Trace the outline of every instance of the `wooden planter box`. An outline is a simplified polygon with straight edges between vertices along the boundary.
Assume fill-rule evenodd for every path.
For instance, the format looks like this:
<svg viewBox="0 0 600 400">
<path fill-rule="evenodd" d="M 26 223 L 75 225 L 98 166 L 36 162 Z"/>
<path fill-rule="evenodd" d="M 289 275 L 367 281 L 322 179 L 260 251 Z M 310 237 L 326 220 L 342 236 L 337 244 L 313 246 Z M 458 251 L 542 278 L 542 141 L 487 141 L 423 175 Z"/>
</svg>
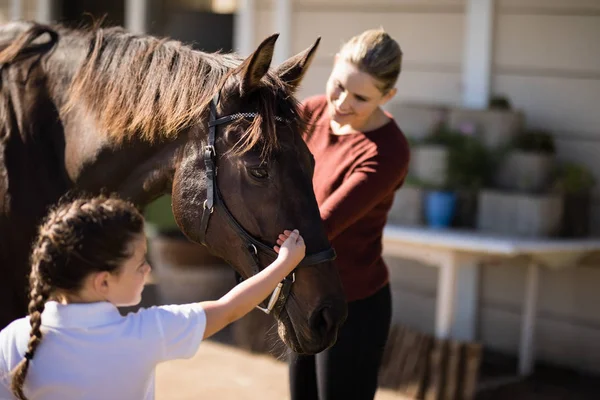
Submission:
<svg viewBox="0 0 600 400">
<path fill-rule="evenodd" d="M 552 176 L 554 165 L 554 155 L 517 151 L 512 151 L 507 156 L 500 167 L 496 179 L 496 183 L 498 187 L 509 190 L 513 190 L 525 192 L 541 192 L 547 189 L 551 183 Z"/>
<path fill-rule="evenodd" d="M 433 132 L 440 124 L 446 121 L 448 111 L 447 107 L 441 105 L 429 104 L 402 103 L 400 104 L 393 104 L 389 105 L 389 110 L 396 120 L 400 122 L 401 127 L 403 131 L 408 137 L 416 139 L 422 139 Z"/>
<path fill-rule="evenodd" d="M 520 111 L 510 110 L 481 110 L 457 108 L 450 110 L 448 118 L 448 123 L 451 129 L 460 130 L 463 124 L 471 124 L 475 125 L 477 132 L 481 132 L 481 137 L 486 146 L 493 148 L 508 143 L 512 137 L 520 132 L 524 123 L 524 116 Z"/>
<path fill-rule="evenodd" d="M 423 206 L 424 190 L 420 187 L 408 184 L 406 184 L 397 191 L 396 191 L 393 204 L 388 215 L 388 222 L 396 224 L 412 226 L 421 225 L 423 224 Z"/>
<path fill-rule="evenodd" d="M 530 237 L 546 237 L 555 236 L 560 234 L 563 209 L 563 197 L 555 194 L 525 194 L 497 191 L 485 190 L 479 193 L 477 226 L 479 230 L 492 233 Z"/>
<path fill-rule="evenodd" d="M 415 177 L 422 182 L 436 186 L 443 186 L 447 180 L 447 175 L 449 151 L 445 146 L 437 145 L 420 145 L 412 148 L 411 170 Z"/>
<path fill-rule="evenodd" d="M 205 247 L 191 242 L 184 238 L 163 237 L 159 235 L 150 240 L 149 247 L 150 262 L 153 268 L 153 277 L 156 283 L 159 300 L 160 304 L 183 304 L 193 302 L 217 299 L 229 291 L 235 284 L 235 278 L 233 270 L 228 264 L 221 259 L 210 254 Z"/>
</svg>

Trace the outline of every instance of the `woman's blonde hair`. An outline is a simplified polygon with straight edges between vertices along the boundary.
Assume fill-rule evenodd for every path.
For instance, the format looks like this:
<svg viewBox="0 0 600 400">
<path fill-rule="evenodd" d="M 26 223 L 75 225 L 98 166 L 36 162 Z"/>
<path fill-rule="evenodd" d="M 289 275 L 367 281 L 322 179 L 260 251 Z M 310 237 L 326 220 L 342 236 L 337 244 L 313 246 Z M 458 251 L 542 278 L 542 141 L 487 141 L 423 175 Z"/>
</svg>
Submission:
<svg viewBox="0 0 600 400">
<path fill-rule="evenodd" d="M 367 73 L 382 84 L 378 87 L 384 94 L 394 87 L 401 71 L 402 53 L 401 48 L 395 40 L 381 28 L 378 29 L 372 29 L 355 36 L 343 45 L 339 53 L 340 58 L 354 65 L 363 72 Z"/>
</svg>

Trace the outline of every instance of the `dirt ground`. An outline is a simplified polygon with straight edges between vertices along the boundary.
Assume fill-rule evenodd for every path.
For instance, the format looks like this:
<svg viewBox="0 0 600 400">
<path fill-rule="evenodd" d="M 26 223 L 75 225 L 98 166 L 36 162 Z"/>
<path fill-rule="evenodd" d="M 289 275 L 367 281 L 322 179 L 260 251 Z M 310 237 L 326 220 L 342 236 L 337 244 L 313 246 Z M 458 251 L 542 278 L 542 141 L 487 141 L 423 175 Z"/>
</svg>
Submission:
<svg viewBox="0 0 600 400">
<path fill-rule="evenodd" d="M 216 399 L 221 400 L 244 400 L 248 399 L 275 400 L 289 399 L 288 386 L 287 365 L 271 356 L 255 354 L 228 344 L 231 340 L 230 333 L 222 332 L 221 337 L 202 343 L 197 354 L 192 359 L 165 363 L 158 366 L 156 374 L 156 400 Z M 535 375 L 524 381 L 481 390 L 476 395 L 476 400 L 600 400 L 600 383 L 597 378 L 550 366 L 537 365 Z M 497 360 L 489 354 L 485 354 L 480 379 L 482 384 L 489 378 L 513 374 L 516 369 L 516 359 L 506 363 L 505 357 L 501 357 Z M 379 389 L 374 400 L 409 400 L 409 398 L 391 390 Z M 144 292 L 143 307 L 157 304 L 155 285 L 149 285 Z"/>
<path fill-rule="evenodd" d="M 198 352 L 192 359 L 169 362 L 159 365 L 156 372 L 156 400 L 195 400 L 199 398 L 206 399 L 231 400 L 254 400 L 259 398 L 263 400 L 280 400 L 289 399 L 288 392 L 288 381 L 286 364 L 264 355 L 256 355 L 218 342 L 206 341 L 200 347 Z M 379 400 L 406 400 L 407 398 L 391 391 L 380 389 L 374 399 Z"/>
</svg>

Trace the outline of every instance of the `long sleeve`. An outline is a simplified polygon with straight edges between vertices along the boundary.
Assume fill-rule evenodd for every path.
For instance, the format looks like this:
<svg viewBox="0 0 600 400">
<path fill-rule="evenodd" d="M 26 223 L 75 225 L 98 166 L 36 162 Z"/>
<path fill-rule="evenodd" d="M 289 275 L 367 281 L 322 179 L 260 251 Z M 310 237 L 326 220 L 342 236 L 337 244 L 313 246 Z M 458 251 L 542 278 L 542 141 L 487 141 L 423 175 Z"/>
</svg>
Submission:
<svg viewBox="0 0 600 400">
<path fill-rule="evenodd" d="M 375 156 L 361 163 L 351 174 L 325 201 L 320 207 L 321 216 L 324 223 L 330 240 L 332 240 L 354 223 L 367 214 L 387 196 L 401 186 L 407 171 L 407 158 L 399 155 L 397 161 L 385 163 L 384 158 Z"/>
<path fill-rule="evenodd" d="M 306 142 L 315 159 L 313 182 L 314 192 L 328 237 L 337 254 L 336 265 L 339 271 L 347 300 L 351 301 L 365 298 L 373 294 L 389 281 L 389 275 L 381 253 L 383 232 L 396 190 L 402 185 L 408 170 L 410 152 L 407 140 L 393 118 L 383 126 L 368 132 L 358 132 L 345 135 L 335 135 L 331 129 L 331 120 L 327 110 L 327 101 L 324 95 L 306 100 L 305 107 L 308 113 L 309 129 L 304 136 Z"/>
</svg>

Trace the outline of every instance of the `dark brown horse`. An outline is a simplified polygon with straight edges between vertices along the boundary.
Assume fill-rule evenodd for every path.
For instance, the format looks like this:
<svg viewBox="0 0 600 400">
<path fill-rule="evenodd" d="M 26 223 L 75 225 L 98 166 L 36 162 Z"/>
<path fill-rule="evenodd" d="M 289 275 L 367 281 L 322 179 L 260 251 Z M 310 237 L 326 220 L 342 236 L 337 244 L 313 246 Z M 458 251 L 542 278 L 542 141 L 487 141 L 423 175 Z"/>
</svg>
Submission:
<svg viewBox="0 0 600 400">
<path fill-rule="evenodd" d="M 118 28 L 79 30 L 17 22 L 0 28 L 1 97 L 0 109 L 0 327 L 26 313 L 26 280 L 30 245 L 38 223 L 49 207 L 68 191 L 79 190 L 92 193 L 115 192 L 143 207 L 162 194 L 171 193 L 173 213 L 182 231 L 194 242 L 205 244 L 212 253 L 228 261 L 242 277 L 248 277 L 275 257 L 270 248 L 281 230 L 298 227 L 307 242 L 307 261 L 286 282 L 273 310 L 284 342 L 296 352 L 317 353 L 333 343 L 347 312 L 339 277 L 331 261 L 331 249 L 322 225 L 312 186 L 313 159 L 300 136 L 303 126 L 293 94 L 309 65 L 319 42 L 282 64 L 275 70 L 269 70 L 277 34 L 266 39 L 247 60 L 235 56 L 194 51 L 178 42 L 129 33 Z"/>
</svg>

